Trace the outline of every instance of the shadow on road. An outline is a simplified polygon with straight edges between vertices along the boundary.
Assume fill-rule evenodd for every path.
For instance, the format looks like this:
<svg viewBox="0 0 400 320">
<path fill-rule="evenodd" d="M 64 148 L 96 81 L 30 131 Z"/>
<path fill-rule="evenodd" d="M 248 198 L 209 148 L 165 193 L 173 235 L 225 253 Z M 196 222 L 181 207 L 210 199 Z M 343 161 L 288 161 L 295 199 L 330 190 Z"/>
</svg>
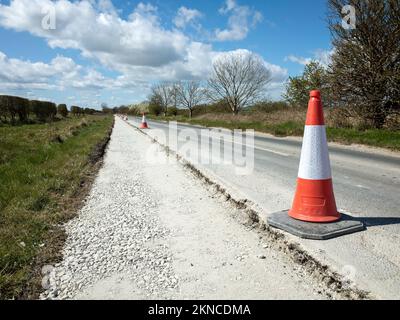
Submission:
<svg viewBox="0 0 400 320">
<path fill-rule="evenodd" d="M 360 218 L 352 217 L 352 220 L 354 220 L 362 222 L 367 227 L 381 226 L 388 225 L 400 224 L 400 218 L 394 217 L 370 217 Z"/>
</svg>

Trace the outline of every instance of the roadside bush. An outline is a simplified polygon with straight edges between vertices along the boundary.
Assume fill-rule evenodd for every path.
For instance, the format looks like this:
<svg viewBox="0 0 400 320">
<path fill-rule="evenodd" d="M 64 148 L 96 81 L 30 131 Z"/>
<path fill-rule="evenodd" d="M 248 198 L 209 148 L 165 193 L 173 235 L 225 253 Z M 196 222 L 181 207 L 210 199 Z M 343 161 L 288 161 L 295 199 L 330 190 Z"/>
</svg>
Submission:
<svg viewBox="0 0 400 320">
<path fill-rule="evenodd" d="M 102 113 L 105 114 L 113 114 L 113 110 L 110 108 L 104 105 L 102 107 Z"/>
<path fill-rule="evenodd" d="M 18 97 L 14 97 L 14 104 L 15 110 L 18 115 L 19 119 L 21 122 L 25 122 L 28 119 L 29 115 L 29 100 L 24 98 Z"/>
<path fill-rule="evenodd" d="M 325 117 L 326 125 L 330 127 L 337 128 L 351 128 L 352 126 L 351 120 L 350 117 L 350 113 L 347 109 L 337 107 L 339 108 L 332 108 L 329 112 L 329 114 L 325 114 Z"/>
<path fill-rule="evenodd" d="M 229 106 L 225 101 L 218 101 L 220 102 L 210 104 L 206 104 L 195 106 L 193 109 L 193 116 L 201 115 L 209 113 L 232 113 L 232 111 Z"/>
<path fill-rule="evenodd" d="M 325 117 L 327 126 L 334 128 L 351 128 L 356 129 L 361 131 L 370 129 L 375 127 L 372 121 L 366 118 L 361 114 L 359 113 L 357 108 L 351 107 L 333 107 L 335 108 L 330 108 L 325 111 Z"/>
<path fill-rule="evenodd" d="M 57 113 L 57 108 L 55 103 L 51 102 L 43 102 L 43 105 L 44 107 L 47 111 L 48 119 L 49 119 L 53 120 Z"/>
<path fill-rule="evenodd" d="M 42 121 L 49 120 L 47 119 L 53 120 L 55 116 L 57 113 L 57 108 L 55 104 L 55 103 L 45 101 L 33 100 L 31 101 L 30 102 L 30 107 L 32 111 L 36 116 L 38 120 Z"/>
<path fill-rule="evenodd" d="M 393 130 L 393 131 L 400 130 L 400 111 L 398 112 L 394 112 L 386 118 L 385 124 L 384 126 L 386 129 Z"/>
<path fill-rule="evenodd" d="M 83 110 L 84 114 L 91 115 L 95 113 L 95 110 L 91 108 L 86 108 Z"/>
<path fill-rule="evenodd" d="M 290 106 L 303 108 L 307 107 L 309 99 L 309 91 L 317 89 L 321 90 L 322 100 L 325 106 L 331 106 L 332 102 L 331 91 L 329 81 L 329 74 L 326 68 L 318 61 L 313 61 L 306 65 L 305 66 L 302 75 L 294 77 L 289 77 L 289 78 L 286 84 L 286 89 L 283 98 L 288 102 Z"/>
<path fill-rule="evenodd" d="M 70 111 L 72 115 L 77 116 L 78 114 L 78 107 L 76 106 L 71 106 L 71 110 Z"/>
<path fill-rule="evenodd" d="M 4 96 L 0 96 L 0 121 L 5 122 L 7 121 L 7 109 L 6 105 L 3 100 L 4 100 Z"/>
<path fill-rule="evenodd" d="M 131 106 L 133 107 L 130 107 L 128 112 L 127 113 L 128 115 L 135 116 L 141 115 L 141 111 L 139 107 L 135 106 Z"/>
<path fill-rule="evenodd" d="M 113 108 L 114 114 L 127 114 L 129 111 L 129 107 L 127 106 L 121 105 L 123 106 Z"/>
<path fill-rule="evenodd" d="M 168 110 L 168 115 L 173 116 L 177 116 L 178 112 L 178 108 L 176 107 L 170 107 Z"/>
<path fill-rule="evenodd" d="M 10 119 L 11 117 L 11 121 L 14 122 L 16 114 L 16 109 L 14 105 L 14 98 L 16 97 L 11 96 L 7 96 L 3 95 L 5 96 L 0 96 L 0 106 L 1 116 L 4 117 L 4 121 L 7 121 L 8 116 Z"/>
<path fill-rule="evenodd" d="M 156 103 L 152 103 L 152 101 L 149 105 L 149 113 L 155 115 L 155 116 L 159 116 L 163 111 L 163 109 L 161 105 Z"/>
<path fill-rule="evenodd" d="M 24 122 L 28 119 L 29 111 L 29 100 L 21 97 L 2 95 L 4 96 L 0 96 L 0 117 L 2 121 L 6 122 L 8 117 L 10 118 L 13 124 L 17 115 L 20 121 Z"/>
<path fill-rule="evenodd" d="M 31 100 L 30 103 L 30 107 L 29 107 L 31 112 L 35 114 L 35 115 L 39 120 L 42 116 L 41 111 L 41 101 L 37 100 Z"/>
<path fill-rule="evenodd" d="M 78 106 L 71 106 L 71 114 L 75 116 L 79 116 L 83 114 L 83 109 Z"/>
<path fill-rule="evenodd" d="M 68 115 L 68 110 L 66 105 L 64 104 L 60 104 L 57 106 L 57 110 L 58 114 L 59 114 L 63 117 L 67 117 Z"/>
<path fill-rule="evenodd" d="M 288 103 L 284 101 L 262 101 L 258 103 L 257 103 L 253 106 L 249 108 L 249 111 L 268 113 L 279 111 L 286 110 L 290 107 Z"/>
</svg>

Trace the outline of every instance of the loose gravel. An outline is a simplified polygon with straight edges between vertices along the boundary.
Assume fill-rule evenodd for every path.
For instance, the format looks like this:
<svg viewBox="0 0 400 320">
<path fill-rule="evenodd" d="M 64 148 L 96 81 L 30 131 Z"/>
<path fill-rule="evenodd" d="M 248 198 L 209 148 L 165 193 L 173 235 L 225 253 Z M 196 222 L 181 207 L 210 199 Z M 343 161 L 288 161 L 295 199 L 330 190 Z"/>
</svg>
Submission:
<svg viewBox="0 0 400 320">
<path fill-rule="evenodd" d="M 42 268 L 43 279 L 42 284 L 46 290 L 40 298 L 47 299 L 66 299 L 71 298 L 83 288 L 123 270 L 129 269 L 131 278 L 135 280 L 140 276 L 137 285 L 151 296 L 155 289 L 160 290 L 160 286 L 165 289 L 174 289 L 177 285 L 177 280 L 173 275 L 171 267 L 171 255 L 168 251 L 166 245 L 161 243 L 168 233 L 167 229 L 160 225 L 157 216 L 152 214 L 157 205 L 152 195 L 152 191 L 145 182 L 137 161 L 138 157 L 133 154 L 123 152 L 124 146 L 116 146 L 112 143 L 101 170 L 97 179 L 77 218 L 66 224 L 65 228 L 68 235 L 63 252 L 64 260 L 53 267 L 47 265 Z M 119 134 L 118 130 L 113 136 L 113 141 L 118 140 Z M 160 242 L 159 246 L 154 244 Z"/>
</svg>

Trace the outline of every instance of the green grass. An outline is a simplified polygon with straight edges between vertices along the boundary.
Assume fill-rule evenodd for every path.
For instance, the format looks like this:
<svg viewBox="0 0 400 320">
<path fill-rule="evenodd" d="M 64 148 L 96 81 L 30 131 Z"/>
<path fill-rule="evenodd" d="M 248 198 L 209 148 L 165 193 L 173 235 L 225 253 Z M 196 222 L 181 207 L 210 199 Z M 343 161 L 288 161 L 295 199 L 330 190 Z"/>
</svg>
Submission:
<svg viewBox="0 0 400 320">
<path fill-rule="evenodd" d="M 327 127 L 327 136 L 330 141 L 340 142 L 341 143 L 350 144 L 354 143 L 378 147 L 385 148 L 393 150 L 400 151 L 400 131 L 394 131 L 379 129 L 372 129 L 361 131 L 355 129 L 345 128 L 331 128 Z"/>
<path fill-rule="evenodd" d="M 113 122 L 112 117 L 94 116 L 87 116 L 83 118 L 71 118 L 53 123 L 16 126 L 0 126 L 0 299 L 19 297 L 23 294 L 23 290 L 32 274 L 33 262 L 40 251 L 47 247 L 46 243 L 57 225 L 67 219 L 67 212 L 71 201 L 79 190 L 83 177 L 91 168 L 89 157 L 96 145 L 105 139 Z"/>
<path fill-rule="evenodd" d="M 304 122 L 284 121 L 280 123 L 272 123 L 260 121 L 243 121 L 213 120 L 195 117 L 191 119 L 184 116 L 177 116 L 159 117 L 149 116 L 155 120 L 178 121 L 208 127 L 221 127 L 231 129 L 253 129 L 256 131 L 263 132 L 282 137 L 287 136 L 302 136 L 304 131 Z M 330 141 L 346 144 L 360 144 L 384 148 L 400 151 L 400 131 L 393 131 L 382 129 L 372 129 L 363 131 L 349 128 L 335 128 L 327 127 L 327 138 Z"/>
</svg>

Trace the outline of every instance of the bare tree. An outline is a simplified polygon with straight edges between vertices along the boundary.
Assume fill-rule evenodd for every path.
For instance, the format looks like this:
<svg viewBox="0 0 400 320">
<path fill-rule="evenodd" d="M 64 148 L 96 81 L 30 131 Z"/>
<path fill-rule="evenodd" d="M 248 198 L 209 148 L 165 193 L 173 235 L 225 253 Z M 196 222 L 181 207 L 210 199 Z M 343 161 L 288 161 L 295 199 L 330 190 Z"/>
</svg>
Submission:
<svg viewBox="0 0 400 320">
<path fill-rule="evenodd" d="M 223 56 L 215 61 L 213 65 L 213 73 L 211 77 L 208 81 L 209 90 L 208 95 L 211 100 L 216 102 L 223 100 L 230 106 L 233 114 L 237 115 L 240 110 L 249 105 L 255 102 L 263 96 L 267 85 L 271 79 L 271 74 L 259 56 L 248 52 L 241 53 L 233 53 Z"/>
<path fill-rule="evenodd" d="M 167 82 L 162 82 L 152 87 L 151 94 L 152 97 L 159 102 L 163 110 L 164 116 L 167 116 L 168 108 L 174 101 L 174 87 L 171 83 Z"/>
<path fill-rule="evenodd" d="M 177 96 L 177 100 L 180 105 L 188 109 L 190 118 L 192 118 L 193 112 L 193 108 L 199 104 L 204 100 L 205 96 L 205 89 L 201 87 L 201 81 L 192 80 L 190 81 L 186 81 L 177 83 L 176 88 Z"/>
<path fill-rule="evenodd" d="M 176 82 L 171 85 L 172 104 L 175 108 L 177 108 L 179 103 L 179 88 L 180 82 Z"/>
</svg>

